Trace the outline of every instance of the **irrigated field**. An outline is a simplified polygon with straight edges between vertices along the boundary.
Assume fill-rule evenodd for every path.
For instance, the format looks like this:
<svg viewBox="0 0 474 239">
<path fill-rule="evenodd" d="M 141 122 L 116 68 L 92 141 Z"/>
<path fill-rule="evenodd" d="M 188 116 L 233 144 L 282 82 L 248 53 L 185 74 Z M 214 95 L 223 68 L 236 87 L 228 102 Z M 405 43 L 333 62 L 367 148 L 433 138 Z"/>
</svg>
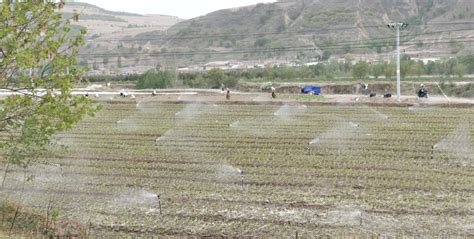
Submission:
<svg viewBox="0 0 474 239">
<path fill-rule="evenodd" d="M 47 158 L 48 165 L 35 166 L 30 169 L 35 178 L 23 185 L 23 171 L 19 169 L 10 172 L 3 194 L 43 212 L 50 202 L 59 209 L 62 218 L 75 219 L 89 224 L 93 234 L 115 236 L 131 232 L 145 236 L 157 235 L 198 236 L 300 236 L 305 237 L 319 235 L 417 235 L 474 236 L 474 140 L 474 108 L 334 106 L 293 104 L 289 105 L 187 104 L 142 101 L 105 104 L 103 110 L 94 118 L 87 118 L 72 130 L 55 136 L 57 143 L 68 148 L 52 147 L 52 152 Z"/>
</svg>

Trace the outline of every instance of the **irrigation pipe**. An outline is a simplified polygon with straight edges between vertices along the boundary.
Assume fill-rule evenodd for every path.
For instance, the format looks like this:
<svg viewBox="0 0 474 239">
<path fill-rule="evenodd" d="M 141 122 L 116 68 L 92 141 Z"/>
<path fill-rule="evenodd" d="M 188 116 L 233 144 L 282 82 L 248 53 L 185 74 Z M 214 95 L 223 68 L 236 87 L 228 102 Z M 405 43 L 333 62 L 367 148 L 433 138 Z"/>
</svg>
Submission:
<svg viewBox="0 0 474 239">
<path fill-rule="evenodd" d="M 452 102 L 451 101 L 449 98 L 442 89 L 439 85 L 439 82 L 436 83 L 436 84 L 441 91 L 444 96 L 448 101 L 448 102 Z"/>
</svg>

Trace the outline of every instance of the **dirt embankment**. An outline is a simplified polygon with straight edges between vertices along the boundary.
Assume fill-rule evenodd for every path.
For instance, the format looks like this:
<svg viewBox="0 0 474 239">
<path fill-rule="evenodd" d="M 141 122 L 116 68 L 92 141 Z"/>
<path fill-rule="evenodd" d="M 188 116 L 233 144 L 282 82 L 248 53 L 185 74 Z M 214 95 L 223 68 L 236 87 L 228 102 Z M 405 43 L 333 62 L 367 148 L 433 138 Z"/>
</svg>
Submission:
<svg viewBox="0 0 474 239">
<path fill-rule="evenodd" d="M 445 94 L 448 96 L 457 97 L 474 98 L 474 82 L 463 82 L 463 84 L 458 84 L 454 82 L 450 83 L 442 83 L 428 82 L 424 84 L 428 87 L 430 94 L 435 95 L 441 95 Z M 313 84 L 316 85 L 321 86 L 321 92 L 323 95 L 336 94 L 352 94 L 356 95 L 365 93 L 363 83 L 324 83 L 322 84 Z M 396 82 L 389 82 L 385 83 L 381 82 L 369 83 L 369 91 L 375 93 L 378 95 L 382 95 L 388 93 L 395 95 L 396 93 Z M 306 84 L 275 84 L 277 93 L 299 93 L 303 85 L 310 85 L 310 83 Z M 401 95 L 415 95 L 420 86 L 420 82 L 401 82 Z M 252 92 L 261 92 L 261 88 L 257 85 L 247 85 L 243 86 L 239 89 Z"/>
<path fill-rule="evenodd" d="M 28 209 L 18 204 L 5 201 L 1 201 L 0 204 L 0 216 L 2 220 L 0 224 L 0 239 L 7 235 L 12 238 L 80 238 L 87 237 L 87 231 L 84 225 L 78 222 L 66 220 L 60 217 L 59 211 L 54 210 L 52 206 L 45 215 L 41 215 Z"/>
</svg>

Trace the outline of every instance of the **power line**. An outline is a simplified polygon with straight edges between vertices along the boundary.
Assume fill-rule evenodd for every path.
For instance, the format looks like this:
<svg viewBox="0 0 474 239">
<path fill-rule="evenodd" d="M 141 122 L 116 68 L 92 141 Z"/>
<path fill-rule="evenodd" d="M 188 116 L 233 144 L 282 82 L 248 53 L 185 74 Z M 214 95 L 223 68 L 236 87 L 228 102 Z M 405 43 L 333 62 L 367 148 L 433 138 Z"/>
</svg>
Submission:
<svg viewBox="0 0 474 239">
<path fill-rule="evenodd" d="M 257 32 L 252 32 L 229 34 L 218 34 L 214 35 L 204 34 L 188 34 L 187 36 L 175 37 L 169 37 L 166 35 L 157 34 L 146 38 L 120 39 L 99 39 L 93 41 L 95 42 L 108 42 L 112 41 L 131 42 L 145 41 L 172 40 L 185 40 L 200 39 L 204 38 L 208 39 L 217 38 L 242 37 L 255 36 L 280 35 L 297 34 L 310 34 L 308 33 L 316 34 L 319 30 L 319 32 L 340 31 L 355 30 L 359 30 L 360 27 L 351 26 L 349 27 L 325 28 L 319 28 L 307 29 L 295 31 L 279 31 Z M 364 28 L 380 28 L 385 29 L 386 25 L 371 25 L 367 26 L 364 26 Z M 453 22 L 449 25 L 457 25 L 474 24 L 474 22 Z M 421 24 L 413 26 L 425 26 L 436 25 L 438 24 Z M 449 22 L 443 22 L 442 25 L 447 25 Z M 474 28 L 470 28 L 467 30 L 471 30 Z"/>
<path fill-rule="evenodd" d="M 318 46 L 311 45 L 288 47 L 283 47 L 268 49 L 269 48 L 261 49 L 242 49 L 230 51 L 217 52 L 213 51 L 176 52 L 148 53 L 108 53 L 86 54 L 79 54 L 83 56 L 96 56 L 95 59 L 106 57 L 108 56 L 113 57 L 122 57 L 126 58 L 138 55 L 144 55 L 158 57 L 166 57 L 206 55 L 214 55 L 237 54 L 245 54 L 275 52 L 313 51 L 318 49 L 331 50 L 335 50 L 346 49 L 349 44 L 350 49 L 362 49 L 382 47 L 388 47 L 393 39 L 393 37 L 387 37 L 385 38 L 376 38 L 370 39 L 364 42 L 358 41 L 345 41 L 328 44 L 321 44 Z M 404 46 L 410 46 L 420 44 L 427 45 L 434 44 L 457 43 L 455 42 L 442 42 L 437 39 L 424 39 L 424 41 L 404 41 Z M 412 35 L 414 37 L 448 32 L 450 33 L 458 31 L 469 31 L 473 29 L 456 29 L 456 30 L 432 32 Z M 460 37 L 458 38 L 451 38 L 448 40 L 461 39 L 469 39 L 471 38 Z M 383 40 L 390 40 L 390 42 L 385 42 L 375 43 L 372 41 L 380 41 Z M 426 43 L 426 41 L 438 41 L 431 43 Z M 471 41 L 463 41 L 467 43 Z M 144 59 L 140 60 L 144 62 Z"/>
<path fill-rule="evenodd" d="M 139 59 L 138 62 L 154 62 L 158 60 L 157 58 L 160 57 L 194 56 L 199 55 L 229 55 L 240 54 L 265 53 L 288 52 L 311 51 L 315 51 L 314 47 L 308 46 L 300 46 L 300 47 L 281 49 L 277 48 L 269 49 L 264 49 L 256 51 L 255 48 L 252 52 L 251 50 L 245 51 L 237 51 L 215 52 L 184 52 L 168 53 L 164 53 L 146 54 L 147 56 L 152 57 L 158 57 L 153 59 Z M 449 41 L 428 43 L 424 43 L 424 45 L 444 44 L 451 43 L 470 43 L 474 42 L 474 38 L 465 38 L 467 39 L 471 39 L 473 40 L 457 41 Z M 137 61 L 136 59 L 123 59 L 122 62 L 129 62 Z M 418 43 L 412 43 L 410 44 L 404 44 L 404 46 L 413 46 Z M 356 48 L 368 48 L 365 46 L 353 47 Z M 100 59 L 104 57 L 98 57 L 93 59 Z M 122 57 L 124 56 L 112 56 L 110 57 Z M 330 48 L 333 49 L 343 49 L 341 48 Z"/>
<path fill-rule="evenodd" d="M 322 44 L 318 46 L 311 45 L 295 46 L 284 47 L 266 48 L 253 48 L 235 49 L 223 51 L 189 51 L 185 52 L 181 51 L 168 52 L 154 53 L 136 52 L 138 53 L 108 53 L 78 54 L 81 56 L 121 56 L 123 57 L 127 55 L 129 56 L 142 55 L 167 55 L 174 54 L 178 55 L 185 54 L 223 54 L 243 51 L 247 53 L 249 51 L 257 53 L 267 51 L 283 51 L 288 49 L 309 48 L 313 50 L 316 50 L 320 48 L 325 49 L 344 49 L 348 42 L 336 42 L 338 43 L 326 44 Z M 444 39 L 440 42 L 438 38 L 434 39 L 426 39 L 420 42 L 423 44 L 439 44 L 450 43 L 454 40 L 473 39 L 473 37 L 461 37 Z M 391 45 L 384 43 L 373 43 L 369 41 L 364 42 L 356 44 L 351 46 L 351 48 L 369 48 L 386 47 Z M 403 43 L 405 45 L 415 45 L 420 43 L 419 41 L 408 41 Z M 437 41 L 431 43 L 425 41 Z"/>
<path fill-rule="evenodd" d="M 215 52 L 190 52 L 168 53 L 163 53 L 147 54 L 147 56 L 152 57 L 174 57 L 185 56 L 208 55 L 230 55 L 243 54 L 260 53 L 258 54 L 266 53 L 289 52 L 308 51 L 312 51 L 316 50 L 312 47 L 298 47 L 300 48 L 277 49 L 264 49 L 257 51 L 250 51 L 252 50 L 244 51 L 237 51 Z M 474 38 L 470 40 L 462 41 L 456 41 L 452 42 L 450 41 L 434 43 L 425 43 L 428 45 L 438 44 L 457 43 L 470 43 L 474 42 Z M 113 57 L 122 57 L 127 58 L 132 57 L 137 55 L 132 55 L 128 57 L 116 55 L 116 56 L 108 56 Z M 155 60 L 157 59 L 142 59 L 139 61 Z M 104 57 L 97 57 L 93 59 L 100 59 Z M 413 46 L 416 44 L 411 44 L 407 46 Z M 365 46 L 363 47 L 355 47 L 358 48 L 366 48 Z M 330 48 L 333 49 L 342 49 L 340 48 Z M 129 59 L 125 59 L 125 61 L 129 61 Z M 408 45 L 403 45 L 406 46 Z"/>
</svg>

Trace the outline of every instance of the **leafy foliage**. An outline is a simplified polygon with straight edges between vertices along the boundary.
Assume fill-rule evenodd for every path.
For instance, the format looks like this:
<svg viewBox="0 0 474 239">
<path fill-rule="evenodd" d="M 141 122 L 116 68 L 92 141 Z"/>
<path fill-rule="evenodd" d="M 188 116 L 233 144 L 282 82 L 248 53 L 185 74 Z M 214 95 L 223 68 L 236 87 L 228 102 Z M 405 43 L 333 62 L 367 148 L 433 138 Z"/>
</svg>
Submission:
<svg viewBox="0 0 474 239">
<path fill-rule="evenodd" d="M 12 94 L 4 100 L 0 110 L 0 131 L 8 138 L 0 142 L 0 146 L 6 153 L 2 160 L 26 167 L 30 161 L 25 160 L 25 156 L 36 155 L 45 150 L 45 146 L 50 142 L 50 136 L 56 132 L 70 128 L 86 114 L 92 115 L 97 109 L 91 106 L 91 101 L 85 98 L 72 95 L 71 88 L 80 81 L 82 70 L 75 66 L 78 49 L 84 42 L 85 29 L 81 29 L 80 34 L 71 35 L 70 20 L 63 20 L 57 10 L 64 6 L 63 2 L 56 3 L 52 1 L 35 1 L 8 3 L 4 1 L 0 6 L 1 10 L 0 21 L 0 86 Z M 72 17 L 77 20 L 78 14 Z"/>
<path fill-rule="evenodd" d="M 383 65 L 379 64 L 376 64 L 371 67 L 371 73 L 377 80 L 379 76 L 383 75 Z"/>
<path fill-rule="evenodd" d="M 357 63 L 353 66 L 352 73 L 353 77 L 357 79 L 361 79 L 367 76 L 369 72 L 369 65 L 365 62 L 361 61 Z"/>
<path fill-rule="evenodd" d="M 137 88 L 141 89 L 152 88 L 157 88 L 161 89 L 170 87 L 172 85 L 171 82 L 171 75 L 169 72 L 165 71 L 159 71 L 151 70 L 146 73 L 140 77 L 137 83 Z"/>
</svg>

